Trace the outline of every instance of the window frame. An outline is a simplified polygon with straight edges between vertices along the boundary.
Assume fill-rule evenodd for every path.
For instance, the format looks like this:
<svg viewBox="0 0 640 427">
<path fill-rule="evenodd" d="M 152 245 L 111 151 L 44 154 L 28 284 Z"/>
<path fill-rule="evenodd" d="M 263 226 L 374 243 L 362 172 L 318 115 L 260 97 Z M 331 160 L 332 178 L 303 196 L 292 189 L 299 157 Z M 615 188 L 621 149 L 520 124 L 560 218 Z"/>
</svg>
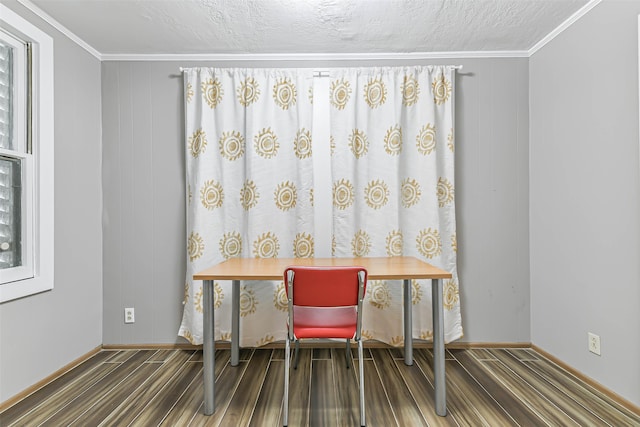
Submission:
<svg viewBox="0 0 640 427">
<path fill-rule="evenodd" d="M 24 147 L 1 151 L 10 158 L 22 158 L 22 176 L 24 184 L 31 180 L 32 185 L 25 185 L 22 195 L 28 210 L 26 220 L 32 227 L 23 238 L 23 245 L 30 246 L 29 260 L 32 264 L 32 273 L 20 277 L 14 276 L 6 271 L 0 270 L 0 303 L 9 301 L 53 289 L 54 283 L 54 161 L 53 48 L 53 39 L 48 35 L 5 6 L 0 3 L 0 27 L 15 38 L 29 43 L 31 50 L 31 154 Z M 26 98 L 20 102 L 25 103 Z"/>
</svg>

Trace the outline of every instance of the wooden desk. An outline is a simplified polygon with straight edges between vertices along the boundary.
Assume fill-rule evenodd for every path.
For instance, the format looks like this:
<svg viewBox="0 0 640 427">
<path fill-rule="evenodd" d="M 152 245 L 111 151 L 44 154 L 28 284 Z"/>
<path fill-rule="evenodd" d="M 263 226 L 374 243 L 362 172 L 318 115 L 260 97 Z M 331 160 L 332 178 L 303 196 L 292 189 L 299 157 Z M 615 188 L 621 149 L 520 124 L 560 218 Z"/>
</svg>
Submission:
<svg viewBox="0 0 640 427">
<path fill-rule="evenodd" d="M 284 269 L 289 265 L 330 266 L 358 265 L 368 270 L 368 280 L 403 280 L 404 332 L 405 365 L 413 365 L 412 344 L 412 279 L 432 279 L 433 342 L 436 414 L 446 416 L 445 362 L 444 355 L 443 295 L 442 279 L 451 278 L 452 274 L 412 257 L 391 257 L 385 258 L 233 258 L 193 275 L 194 280 L 203 280 L 203 320 L 204 406 L 205 415 L 211 415 L 215 409 L 214 350 L 214 303 L 213 298 L 214 280 L 232 280 L 232 311 L 231 364 L 235 367 L 239 361 L 239 314 L 240 280 L 283 280 Z"/>
</svg>

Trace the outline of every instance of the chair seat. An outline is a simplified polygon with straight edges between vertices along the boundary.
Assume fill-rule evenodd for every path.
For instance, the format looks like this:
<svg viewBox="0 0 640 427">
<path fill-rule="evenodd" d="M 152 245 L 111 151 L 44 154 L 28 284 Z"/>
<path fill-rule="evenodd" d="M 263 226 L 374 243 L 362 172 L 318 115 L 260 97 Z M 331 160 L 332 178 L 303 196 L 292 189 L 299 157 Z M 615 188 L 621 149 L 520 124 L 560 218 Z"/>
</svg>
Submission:
<svg viewBox="0 0 640 427">
<path fill-rule="evenodd" d="M 297 339 L 310 338 L 335 338 L 350 339 L 354 337 L 357 325 L 357 312 L 356 307 L 352 306 L 342 307 L 322 307 L 294 306 L 294 334 Z"/>
</svg>

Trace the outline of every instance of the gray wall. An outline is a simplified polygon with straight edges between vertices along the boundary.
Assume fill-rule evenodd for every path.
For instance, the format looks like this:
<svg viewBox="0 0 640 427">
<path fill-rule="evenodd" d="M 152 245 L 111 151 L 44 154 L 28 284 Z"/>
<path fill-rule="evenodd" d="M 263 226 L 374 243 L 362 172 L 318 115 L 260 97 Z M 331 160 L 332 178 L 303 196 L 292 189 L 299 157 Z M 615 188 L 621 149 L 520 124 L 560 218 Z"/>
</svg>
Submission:
<svg viewBox="0 0 640 427">
<path fill-rule="evenodd" d="M 177 336 L 182 310 L 186 250 L 182 89 L 181 66 L 329 67 L 334 66 L 400 65 L 396 62 L 358 63 L 307 62 L 251 63 L 107 62 L 102 63 L 104 235 L 103 259 L 104 279 L 104 318 L 103 343 L 109 344 L 175 343 L 184 341 Z M 459 262 L 464 340 L 475 342 L 530 342 L 529 282 L 528 189 L 528 60 L 524 58 L 452 60 L 438 62 L 465 65 L 457 80 L 457 124 L 456 172 Z M 123 308 L 132 306 L 136 308 L 136 323 L 124 325 Z"/>
<path fill-rule="evenodd" d="M 125 62 L 121 63 L 104 62 L 102 66 L 103 134 L 104 250 L 103 254 L 104 282 L 103 297 L 104 317 L 103 344 L 173 343 L 178 341 L 177 333 L 182 312 L 186 266 L 185 181 L 183 140 L 182 77 L 177 63 Z M 124 307 L 135 307 L 135 324 L 124 324 Z"/>
<path fill-rule="evenodd" d="M 638 20 L 640 1 L 605 1 L 530 58 L 531 128 L 530 180 L 531 206 L 531 334 L 533 343 L 640 406 L 640 282 L 638 85 Z M 602 356 L 593 355 L 587 351 L 587 331 L 600 335 Z"/>
<path fill-rule="evenodd" d="M 55 176 L 55 274 L 54 290 L 36 295 L 0 304 L 0 402 L 6 400 L 102 344 L 102 243 L 101 210 L 102 203 L 101 180 L 100 62 L 16 2 L 2 0 L 4 4 L 54 38 Z"/>
</svg>

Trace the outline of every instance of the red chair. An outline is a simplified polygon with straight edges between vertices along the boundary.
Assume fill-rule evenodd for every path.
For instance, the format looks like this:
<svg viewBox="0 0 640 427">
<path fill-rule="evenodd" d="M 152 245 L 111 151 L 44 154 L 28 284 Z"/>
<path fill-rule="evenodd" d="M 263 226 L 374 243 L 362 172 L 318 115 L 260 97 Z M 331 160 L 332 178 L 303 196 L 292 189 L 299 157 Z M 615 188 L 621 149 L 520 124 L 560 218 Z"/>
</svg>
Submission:
<svg viewBox="0 0 640 427">
<path fill-rule="evenodd" d="M 288 320 L 287 324 L 288 334 L 285 347 L 285 363 L 284 406 L 283 425 L 288 426 L 288 409 L 290 350 L 290 343 L 295 340 L 295 353 L 294 370 L 297 366 L 299 339 L 346 339 L 347 369 L 350 364 L 350 339 L 355 340 L 358 344 L 359 370 L 360 414 L 361 426 L 365 426 L 363 358 L 363 347 L 361 338 L 362 306 L 366 288 L 367 272 L 363 267 L 339 266 L 324 267 L 290 266 L 284 271 L 284 280 L 288 303 Z"/>
</svg>

